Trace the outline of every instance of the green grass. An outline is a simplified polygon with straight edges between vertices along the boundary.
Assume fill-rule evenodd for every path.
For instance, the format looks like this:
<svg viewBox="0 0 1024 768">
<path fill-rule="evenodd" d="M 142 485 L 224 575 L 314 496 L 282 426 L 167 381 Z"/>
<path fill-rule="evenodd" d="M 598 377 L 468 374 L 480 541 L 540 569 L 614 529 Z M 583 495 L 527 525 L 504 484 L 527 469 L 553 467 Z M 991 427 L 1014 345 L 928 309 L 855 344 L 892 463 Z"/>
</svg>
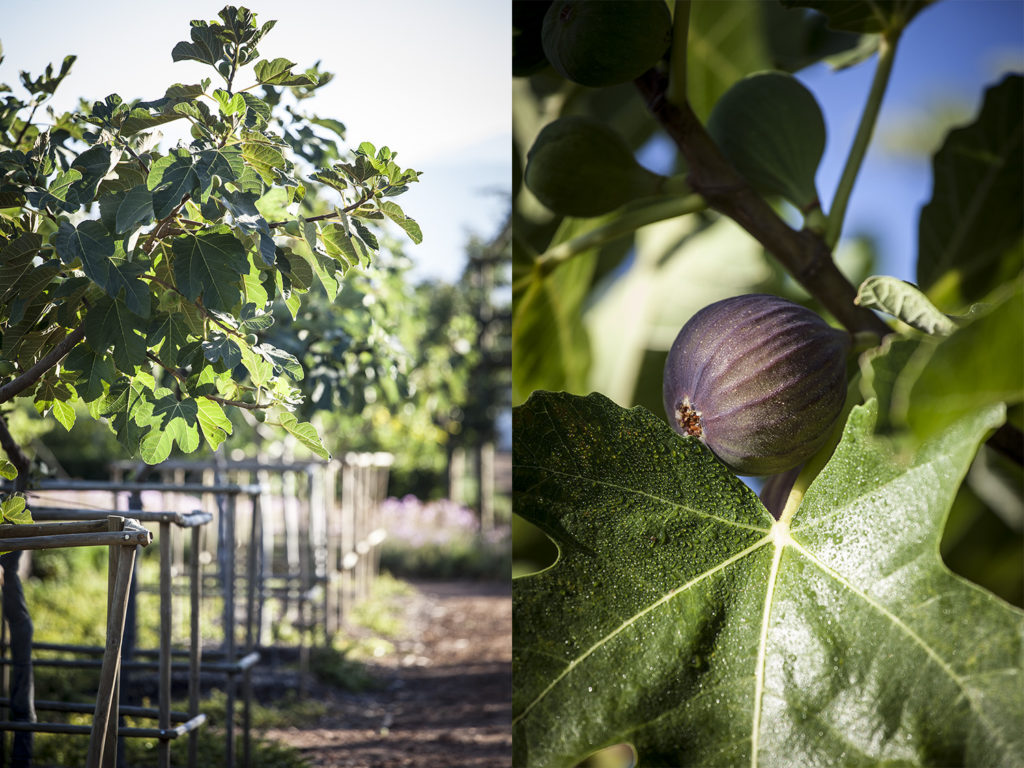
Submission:
<svg viewBox="0 0 1024 768">
<path fill-rule="evenodd" d="M 107 582 L 105 549 L 85 548 L 35 553 L 34 569 L 47 578 L 30 577 L 23 582 L 35 629 L 36 642 L 103 646 L 105 639 Z M 313 648 L 310 668 L 320 682 L 345 691 L 368 691 L 378 683 L 363 662 L 394 652 L 393 641 L 408 632 L 400 617 L 403 602 L 412 592 L 411 586 L 384 573 L 375 582 L 370 599 L 353 607 L 348 629 L 336 636 L 330 648 Z M 252 705 L 254 735 L 268 728 L 304 727 L 325 714 L 326 706 L 320 699 L 299 698 L 293 691 L 272 702 Z M 94 702 L 98 671 L 36 667 L 36 700 Z M 202 699 L 201 709 L 209 721 L 199 729 L 199 765 L 224 765 L 225 694 L 216 690 Z M 35 734 L 35 764 L 41 766 L 85 765 L 89 737 L 41 734 Z M 309 765 L 296 750 L 278 743 L 254 738 L 253 753 L 255 768 L 304 768 Z M 158 638 L 159 604 L 156 593 L 144 592 L 138 596 L 138 634 L 140 647 L 156 647 Z M 160 743 L 155 739 L 127 739 L 126 748 L 127 765 L 140 768 L 157 765 Z M 218 637 L 219 609 L 204 602 L 203 636 Z M 157 558 L 147 556 L 139 563 L 140 577 L 145 585 L 156 584 Z M 172 765 L 186 763 L 188 739 L 172 741 Z M 69 715 L 66 722 L 89 725 L 92 715 Z M 145 719 L 129 722 L 134 725 L 153 726 L 154 720 Z M 63 717 L 50 712 L 39 712 L 41 719 Z M 187 619 L 187 597 L 178 595 L 175 602 L 185 606 Z M 184 702 L 176 702 L 173 707 L 179 711 L 188 708 Z M 236 754 L 241 755 L 240 742 Z"/>
</svg>

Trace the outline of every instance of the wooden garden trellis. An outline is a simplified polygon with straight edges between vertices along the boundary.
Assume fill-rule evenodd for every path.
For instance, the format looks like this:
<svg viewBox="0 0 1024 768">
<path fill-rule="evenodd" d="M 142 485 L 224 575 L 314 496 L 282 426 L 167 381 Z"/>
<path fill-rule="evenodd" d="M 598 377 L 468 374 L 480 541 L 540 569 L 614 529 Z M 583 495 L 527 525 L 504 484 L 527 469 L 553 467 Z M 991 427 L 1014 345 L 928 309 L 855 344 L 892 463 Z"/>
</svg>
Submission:
<svg viewBox="0 0 1024 768">
<path fill-rule="evenodd" d="M 170 768 L 170 740 L 189 734 L 188 766 L 195 768 L 198 762 L 198 728 L 206 719 L 199 711 L 202 648 L 200 634 L 201 561 L 198 556 L 191 558 L 189 574 L 190 612 L 190 643 L 188 651 L 188 713 L 174 713 L 171 708 L 171 697 L 173 657 L 171 630 L 172 602 L 173 598 L 171 565 L 172 527 L 191 530 L 191 551 L 199 555 L 201 528 L 212 520 L 212 514 L 198 511 L 189 513 L 144 511 L 140 509 L 130 513 L 142 523 L 157 523 L 159 527 L 159 590 L 160 606 L 159 647 L 155 664 L 158 670 L 158 707 L 122 707 L 122 714 L 157 718 L 159 729 L 142 729 L 146 733 L 130 731 L 121 735 L 154 736 L 159 739 L 158 764 L 163 768 Z M 64 509 L 32 505 L 32 514 L 35 521 L 58 520 L 93 520 L 103 515 L 102 511 L 87 509 Z M 34 643 L 33 650 L 64 652 L 95 653 L 97 649 L 65 644 Z M 55 702 L 36 702 L 36 708 L 42 710 L 68 710 L 68 706 Z M 125 669 L 150 669 L 155 663 L 126 662 Z M 148 655 L 145 651 L 134 647 L 129 650 L 132 656 Z M 47 661 L 35 660 L 36 665 L 47 666 Z M 80 662 L 73 662 L 69 665 L 83 666 Z"/>
<path fill-rule="evenodd" d="M 152 534 L 136 521 L 112 514 L 103 520 L 19 525 L 0 525 L 0 548 L 7 551 L 61 548 L 83 546 L 109 546 L 108 571 L 108 609 L 106 639 L 92 726 L 6 720 L 0 721 L 0 731 L 17 730 L 57 733 L 90 733 L 87 768 L 108 768 L 115 764 L 117 753 L 118 723 L 122 647 L 130 586 L 135 566 L 137 546 L 147 546 L 152 540 Z"/>
<path fill-rule="evenodd" d="M 211 513 L 146 512 L 141 509 L 141 493 L 147 491 L 215 497 L 219 503 L 217 559 L 220 567 L 214 578 L 220 581 L 223 603 L 222 620 L 223 646 L 220 652 L 202 651 L 198 630 L 199 602 L 202 596 L 203 572 L 199 569 L 201 546 L 194 546 L 190 590 L 195 607 L 190 635 L 191 652 L 219 657 L 219 661 L 203 661 L 200 668 L 198 657 L 190 657 L 190 677 L 214 673 L 226 676 L 225 754 L 228 765 L 235 765 L 235 713 L 238 695 L 237 676 L 242 678 L 242 765 L 251 766 L 251 669 L 261 658 L 255 648 L 253 622 L 258 551 L 255 531 L 260 528 L 259 500 L 262 489 L 258 486 L 187 484 L 168 486 L 158 482 L 134 483 L 99 481 L 41 481 L 30 493 L 98 491 L 113 493 L 115 507 L 119 505 L 119 494 L 129 492 L 129 514 L 158 522 L 169 533 L 171 524 L 192 528 L 197 540 L 199 527 L 209 521 Z M 164 669 L 173 655 L 169 648 L 171 633 L 171 585 L 172 537 L 161 533 L 161 647 L 168 644 L 168 652 L 155 662 L 137 661 L 134 656 L 150 655 L 129 642 L 123 667 L 126 671 L 159 668 L 161 681 L 166 674 L 167 686 L 158 683 L 161 698 L 170 695 L 170 671 Z M 249 496 L 253 513 L 247 560 L 247 586 L 243 622 L 245 633 L 243 652 L 239 654 L 235 542 L 236 496 Z M 161 765 L 169 765 L 169 746 L 164 740 L 182 735 L 172 729 L 164 732 L 161 741 Z M 86 517 L 96 514 L 95 510 L 74 510 L 52 509 L 44 513 L 51 517 L 64 515 Z M 69 650 L 88 653 L 96 650 L 83 646 L 49 647 L 39 644 L 38 649 Z M 190 736 L 189 765 L 195 765 L 197 740 Z M 122 728 L 123 735 L 160 737 L 160 733 L 139 733 Z M 65 661 L 63 665 L 89 666 L 88 661 Z M 39 666 L 59 665 L 55 660 L 36 662 Z M 131 614 L 128 619 L 129 637 L 134 638 Z M 197 679 L 194 696 L 198 697 L 199 687 Z M 168 697 L 166 711 L 170 712 Z"/>
<path fill-rule="evenodd" d="M 191 477 L 208 479 L 218 472 L 239 486 L 257 484 L 263 488 L 260 526 L 253 526 L 253 536 L 259 538 L 260 561 L 257 575 L 259 600 L 255 609 L 256 647 L 268 649 L 273 618 L 265 606 L 271 597 L 281 602 L 280 622 L 289 623 L 299 629 L 300 668 L 304 679 L 308 649 L 304 637 L 307 630 L 326 646 L 340 629 L 352 604 L 366 597 L 379 568 L 379 546 L 387 535 L 377 522 L 377 510 L 387 491 L 388 474 L 394 458 L 390 453 L 348 453 L 329 462 L 311 461 L 212 460 L 208 462 L 170 460 L 147 470 L 158 474 L 169 488 L 183 484 Z M 134 462 L 117 462 L 110 466 L 116 481 L 139 466 Z"/>
</svg>

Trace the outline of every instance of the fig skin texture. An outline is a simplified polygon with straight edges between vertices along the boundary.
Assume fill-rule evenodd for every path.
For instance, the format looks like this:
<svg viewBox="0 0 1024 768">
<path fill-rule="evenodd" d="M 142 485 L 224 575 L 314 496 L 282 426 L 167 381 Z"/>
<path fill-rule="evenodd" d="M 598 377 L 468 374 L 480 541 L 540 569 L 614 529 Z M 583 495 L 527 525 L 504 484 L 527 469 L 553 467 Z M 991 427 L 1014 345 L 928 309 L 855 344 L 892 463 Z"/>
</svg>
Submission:
<svg viewBox="0 0 1024 768">
<path fill-rule="evenodd" d="M 584 115 L 571 115 L 556 120 L 542 128 L 528 154 L 524 177 L 526 185 L 545 206 L 558 213 L 579 217 L 593 217 L 609 212 L 634 199 L 655 194 L 662 188 L 665 178 L 646 169 L 639 165 L 625 139 L 601 121 Z"/>
<path fill-rule="evenodd" d="M 700 310 L 683 327 L 672 346 L 666 362 L 663 381 L 663 401 L 670 424 L 681 434 L 699 437 L 730 469 L 741 475 L 771 475 L 798 467 L 822 446 L 843 407 L 846 394 L 846 357 L 850 347 L 849 334 L 831 327 L 813 311 L 772 295 L 752 294 L 721 300 Z"/>
<path fill-rule="evenodd" d="M 664 0 L 556 0 L 548 9 L 543 22 L 542 41 L 545 54 L 556 71 L 567 79 L 585 86 L 602 87 L 627 82 L 642 74 L 658 62 L 671 43 L 672 29 L 671 15 Z"/>
</svg>

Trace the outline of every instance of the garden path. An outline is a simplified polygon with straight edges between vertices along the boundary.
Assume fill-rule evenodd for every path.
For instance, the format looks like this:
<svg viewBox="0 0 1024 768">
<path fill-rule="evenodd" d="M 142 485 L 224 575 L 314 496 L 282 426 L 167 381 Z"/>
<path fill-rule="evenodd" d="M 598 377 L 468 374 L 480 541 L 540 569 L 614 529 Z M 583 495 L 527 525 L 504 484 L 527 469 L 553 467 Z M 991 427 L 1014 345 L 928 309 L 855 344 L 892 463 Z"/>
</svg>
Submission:
<svg viewBox="0 0 1024 768">
<path fill-rule="evenodd" d="M 356 694 L 328 691 L 322 694 L 327 706 L 325 714 L 307 728 L 272 730 L 260 735 L 292 745 L 317 768 L 499 768 L 511 765 L 511 591 L 509 582 L 416 582 L 414 595 L 404 601 L 408 639 L 397 641 L 396 648 L 373 673 L 382 682 L 377 690 Z"/>
</svg>

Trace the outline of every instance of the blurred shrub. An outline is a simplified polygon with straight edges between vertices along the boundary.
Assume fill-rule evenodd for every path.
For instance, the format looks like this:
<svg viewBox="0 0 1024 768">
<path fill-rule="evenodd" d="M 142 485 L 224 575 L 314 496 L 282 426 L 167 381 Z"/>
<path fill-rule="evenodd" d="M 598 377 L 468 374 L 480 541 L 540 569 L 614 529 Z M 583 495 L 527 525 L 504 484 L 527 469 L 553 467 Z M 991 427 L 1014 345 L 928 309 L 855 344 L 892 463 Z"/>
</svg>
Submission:
<svg viewBox="0 0 1024 768">
<path fill-rule="evenodd" d="M 426 502 L 410 495 L 399 499 L 390 497 L 381 505 L 380 522 L 388 534 L 381 551 L 381 567 L 399 577 L 422 578 L 507 579 L 511 571 L 509 526 L 499 526 L 491 531 L 481 532 L 479 521 L 471 510 L 448 499 Z"/>
</svg>

